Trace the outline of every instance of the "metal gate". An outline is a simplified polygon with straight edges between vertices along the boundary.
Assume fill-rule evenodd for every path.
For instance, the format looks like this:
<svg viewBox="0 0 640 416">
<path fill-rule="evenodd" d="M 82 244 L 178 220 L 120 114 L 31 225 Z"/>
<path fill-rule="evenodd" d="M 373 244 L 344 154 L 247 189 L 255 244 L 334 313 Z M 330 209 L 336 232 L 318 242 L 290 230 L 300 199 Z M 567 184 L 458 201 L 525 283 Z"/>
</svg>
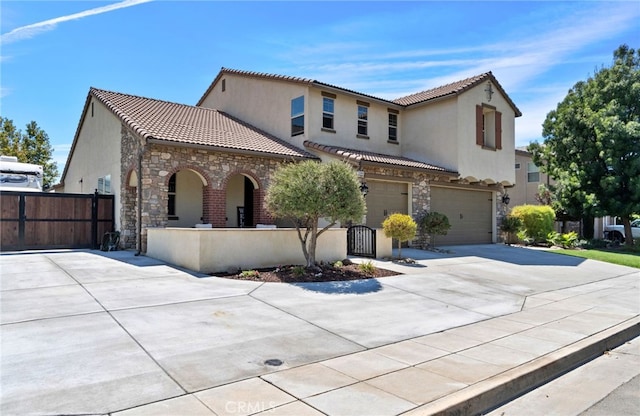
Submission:
<svg viewBox="0 0 640 416">
<path fill-rule="evenodd" d="M 77 194 L 3 191 L 0 195 L 0 251 L 34 249 L 77 248 L 99 248 L 103 234 L 114 230 L 114 196 L 98 194 Z"/>
<path fill-rule="evenodd" d="M 363 225 L 356 225 L 348 228 L 347 233 L 347 254 L 349 255 L 376 258 L 376 230 Z"/>
</svg>

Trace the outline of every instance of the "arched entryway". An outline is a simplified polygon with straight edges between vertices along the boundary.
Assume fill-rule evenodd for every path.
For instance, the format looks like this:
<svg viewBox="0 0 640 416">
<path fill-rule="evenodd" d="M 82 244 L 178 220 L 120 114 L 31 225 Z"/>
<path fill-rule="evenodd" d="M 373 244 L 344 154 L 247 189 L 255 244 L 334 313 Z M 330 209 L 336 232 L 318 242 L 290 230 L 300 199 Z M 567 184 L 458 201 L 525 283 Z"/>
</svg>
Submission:
<svg viewBox="0 0 640 416">
<path fill-rule="evenodd" d="M 182 169 L 170 175 L 168 179 L 167 186 L 168 199 L 167 200 L 167 226 L 172 227 L 192 227 L 202 222 L 203 214 L 203 189 L 207 183 L 200 173 L 190 169 Z"/>
<path fill-rule="evenodd" d="M 226 227 L 233 228 L 239 228 L 252 227 L 256 225 L 254 208 L 256 204 L 255 197 L 255 192 L 259 187 L 255 179 L 243 174 L 234 174 L 228 178 L 226 185 L 226 194 L 225 198 L 226 204 Z"/>
</svg>

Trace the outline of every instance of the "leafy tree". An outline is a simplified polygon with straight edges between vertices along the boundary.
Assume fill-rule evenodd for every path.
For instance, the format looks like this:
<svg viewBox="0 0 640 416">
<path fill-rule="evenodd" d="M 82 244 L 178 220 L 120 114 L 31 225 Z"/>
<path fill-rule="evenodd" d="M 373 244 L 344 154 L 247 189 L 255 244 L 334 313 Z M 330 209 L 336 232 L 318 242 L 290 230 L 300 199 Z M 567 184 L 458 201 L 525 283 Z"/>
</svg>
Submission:
<svg viewBox="0 0 640 416">
<path fill-rule="evenodd" d="M 529 147 L 535 162 L 543 172 L 548 173 L 556 182 L 552 189 L 559 204 L 569 215 L 580 209 L 582 217 L 612 215 L 621 217 L 625 228 L 628 244 L 634 244 L 631 237 L 630 216 L 640 211 L 640 52 L 623 45 L 614 52 L 614 61 L 611 67 L 598 69 L 588 80 L 576 83 L 562 102 L 548 114 L 543 125 L 544 144 L 533 143 Z"/>
<path fill-rule="evenodd" d="M 385 219 L 382 224 L 383 231 L 386 237 L 397 239 L 398 243 L 398 258 L 401 259 L 401 243 L 412 239 L 415 237 L 417 229 L 417 224 L 409 215 L 397 213 L 394 213 Z"/>
<path fill-rule="evenodd" d="M 434 211 L 430 212 L 426 211 L 422 211 L 415 217 L 421 233 L 429 235 L 431 245 L 435 248 L 435 235 L 446 235 L 451 227 L 448 217 L 444 214 Z"/>
<path fill-rule="evenodd" d="M 275 217 L 289 219 L 294 223 L 308 267 L 314 267 L 317 239 L 320 235 L 339 221 L 345 222 L 361 219 L 365 212 L 365 202 L 359 188 L 359 182 L 355 172 L 350 165 L 343 162 L 319 163 L 311 161 L 305 161 L 300 163 L 283 165 L 277 169 L 273 176 L 267 192 L 266 200 L 267 208 Z M 319 230 L 319 221 L 322 217 L 328 221 L 328 225 Z"/>
<path fill-rule="evenodd" d="M 36 164 L 43 166 L 43 183 L 44 187 L 51 186 L 58 176 L 57 164 L 52 160 L 53 149 L 50 144 L 48 135 L 43 129 L 39 128 L 36 122 L 32 121 L 26 125 L 26 133 L 16 129 L 12 120 L 6 118 L 0 117 L 0 154 L 10 156 L 16 156 L 19 162 Z"/>
</svg>

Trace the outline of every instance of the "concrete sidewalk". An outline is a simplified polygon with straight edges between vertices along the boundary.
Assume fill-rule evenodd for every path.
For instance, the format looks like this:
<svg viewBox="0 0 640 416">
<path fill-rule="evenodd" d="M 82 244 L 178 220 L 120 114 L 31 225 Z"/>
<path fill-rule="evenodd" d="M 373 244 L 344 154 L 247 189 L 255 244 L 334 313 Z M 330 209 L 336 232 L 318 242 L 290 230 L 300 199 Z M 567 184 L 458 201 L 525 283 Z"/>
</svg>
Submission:
<svg viewBox="0 0 640 416">
<path fill-rule="evenodd" d="M 497 245 L 449 247 L 449 255 L 405 249 L 402 254 L 418 260 L 414 266 L 375 261 L 381 267 L 402 271 L 406 275 L 362 281 L 294 285 L 237 281 L 199 275 L 127 252 L 62 251 L 0 255 L 2 283 L 1 301 L 1 414 L 234 415 L 267 412 L 271 415 L 376 415 L 458 413 L 472 414 L 484 411 L 640 334 L 640 272 L 635 269 L 534 250 Z"/>
</svg>

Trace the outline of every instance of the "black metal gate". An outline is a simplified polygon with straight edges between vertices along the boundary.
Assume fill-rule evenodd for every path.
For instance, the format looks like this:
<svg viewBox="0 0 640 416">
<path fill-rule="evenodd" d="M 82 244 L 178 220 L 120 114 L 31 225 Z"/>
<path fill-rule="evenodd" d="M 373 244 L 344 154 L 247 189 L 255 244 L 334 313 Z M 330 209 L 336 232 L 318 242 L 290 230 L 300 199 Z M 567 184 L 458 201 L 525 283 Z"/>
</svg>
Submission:
<svg viewBox="0 0 640 416">
<path fill-rule="evenodd" d="M 362 225 L 348 227 L 347 234 L 347 254 L 349 255 L 376 258 L 376 230 Z"/>
</svg>

